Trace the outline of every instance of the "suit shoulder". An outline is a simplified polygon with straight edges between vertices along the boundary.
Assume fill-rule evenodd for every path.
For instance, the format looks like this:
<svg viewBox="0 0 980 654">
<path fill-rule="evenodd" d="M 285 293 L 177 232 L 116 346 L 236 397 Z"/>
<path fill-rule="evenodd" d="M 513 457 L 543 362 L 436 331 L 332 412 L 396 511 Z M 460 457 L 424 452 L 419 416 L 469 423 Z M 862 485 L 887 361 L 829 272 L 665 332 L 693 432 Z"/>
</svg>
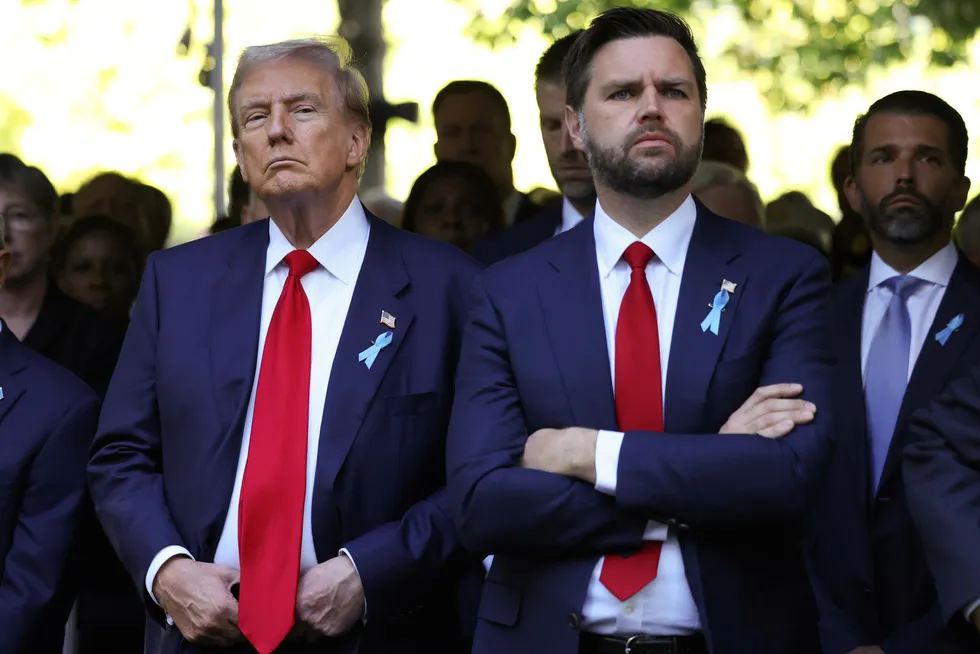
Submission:
<svg viewBox="0 0 980 654">
<path fill-rule="evenodd" d="M 24 352 L 28 365 L 26 372 L 30 384 L 42 390 L 45 395 L 47 407 L 56 413 L 59 406 L 67 411 L 78 406 L 98 402 L 98 397 L 94 391 L 78 377 L 66 369 L 25 346 Z"/>
<path fill-rule="evenodd" d="M 150 259 L 154 261 L 156 266 L 167 268 L 174 266 L 182 267 L 193 264 L 215 260 L 239 247 L 244 237 L 252 235 L 256 232 L 268 232 L 268 218 L 196 239 L 150 254 Z"/>
<path fill-rule="evenodd" d="M 793 239 L 767 233 L 761 229 L 721 217 L 713 216 L 722 237 L 738 244 L 746 255 L 752 257 L 753 261 L 765 267 L 772 267 L 782 270 L 792 269 L 799 270 L 806 270 L 815 266 L 826 266 L 829 276 L 829 263 L 825 256 L 809 245 Z"/>
</svg>

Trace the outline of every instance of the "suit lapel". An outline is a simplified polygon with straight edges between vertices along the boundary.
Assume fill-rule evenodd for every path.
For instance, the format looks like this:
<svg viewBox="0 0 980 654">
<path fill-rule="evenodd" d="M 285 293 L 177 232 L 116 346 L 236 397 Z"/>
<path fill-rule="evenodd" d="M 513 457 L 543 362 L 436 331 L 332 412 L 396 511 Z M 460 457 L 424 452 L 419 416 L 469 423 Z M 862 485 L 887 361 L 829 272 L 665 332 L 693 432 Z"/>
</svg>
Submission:
<svg viewBox="0 0 980 654">
<path fill-rule="evenodd" d="M 398 230 L 370 216 L 370 235 L 363 263 L 358 276 L 351 303 L 331 370 L 320 436 L 315 484 L 320 488 L 331 488 L 363 423 L 367 410 L 392 362 L 412 328 L 414 314 L 409 304 L 401 298 L 411 282 L 398 241 Z M 358 359 L 360 353 L 371 346 L 376 339 L 389 328 L 380 323 L 382 310 L 396 317 L 392 340 L 378 355 L 370 369 Z"/>
<path fill-rule="evenodd" d="M 589 218 L 569 232 L 548 243 L 550 269 L 544 270 L 538 282 L 538 294 L 546 327 L 576 424 L 590 428 L 613 430 L 618 429 L 609 361 L 596 251 L 593 219 Z"/>
<path fill-rule="evenodd" d="M 715 365 L 726 341 L 739 304 L 747 289 L 748 280 L 744 273 L 730 264 L 740 255 L 737 248 L 727 235 L 731 234 L 725 219 L 715 216 L 698 202 L 698 214 L 686 257 L 675 315 L 668 369 L 664 407 L 665 431 L 676 433 L 693 432 L 697 427 Z M 701 324 L 711 309 L 710 304 L 725 280 L 735 283 L 736 289 L 722 314 L 717 336 L 710 331 L 702 331 Z M 671 412 L 672 406 L 685 406 L 683 414 Z"/>
<path fill-rule="evenodd" d="M 0 426 L 1 428 L 5 417 L 25 391 L 23 384 L 19 380 L 18 375 L 27 368 L 28 364 L 23 349 L 27 347 L 20 343 L 2 320 L 0 320 L 0 386 L 3 396 L 0 400 Z"/>
<path fill-rule="evenodd" d="M 912 413 L 942 390 L 967 347 L 976 336 L 980 325 L 980 273 L 961 256 L 944 294 L 932 325 L 926 334 L 924 343 L 915 363 L 898 417 L 897 426 L 907 425 Z M 898 470 L 905 441 L 905 429 L 899 427 L 893 437 L 886 460 L 879 489 L 883 487 L 886 480 Z M 934 337 L 956 316 L 961 314 L 965 317 L 961 327 L 950 336 L 945 345 L 941 345 Z"/>
</svg>

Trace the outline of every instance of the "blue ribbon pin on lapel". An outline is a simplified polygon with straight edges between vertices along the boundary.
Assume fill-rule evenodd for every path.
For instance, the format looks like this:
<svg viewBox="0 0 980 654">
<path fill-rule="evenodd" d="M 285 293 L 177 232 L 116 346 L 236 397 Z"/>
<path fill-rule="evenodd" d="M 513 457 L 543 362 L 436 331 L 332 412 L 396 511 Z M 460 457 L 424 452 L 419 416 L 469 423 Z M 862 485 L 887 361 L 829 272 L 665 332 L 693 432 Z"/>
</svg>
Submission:
<svg viewBox="0 0 980 654">
<path fill-rule="evenodd" d="M 727 280 L 723 280 L 721 289 L 716 293 L 710 306 L 711 310 L 701 324 L 702 333 L 709 330 L 715 335 L 719 334 L 721 314 L 729 302 L 730 296 L 736 288 L 736 284 Z"/>
<path fill-rule="evenodd" d="M 3 400 L 4 396 L 2 387 L 0 387 L 0 400 Z"/>
<path fill-rule="evenodd" d="M 941 346 L 944 346 L 952 334 L 962 326 L 964 322 L 964 314 L 958 314 L 947 324 L 945 328 L 935 334 L 935 339 L 939 342 Z"/>
<path fill-rule="evenodd" d="M 365 363 L 366 367 L 370 369 L 381 350 L 391 343 L 393 336 L 392 332 L 388 331 L 379 335 L 370 347 L 360 353 L 358 360 Z"/>
</svg>

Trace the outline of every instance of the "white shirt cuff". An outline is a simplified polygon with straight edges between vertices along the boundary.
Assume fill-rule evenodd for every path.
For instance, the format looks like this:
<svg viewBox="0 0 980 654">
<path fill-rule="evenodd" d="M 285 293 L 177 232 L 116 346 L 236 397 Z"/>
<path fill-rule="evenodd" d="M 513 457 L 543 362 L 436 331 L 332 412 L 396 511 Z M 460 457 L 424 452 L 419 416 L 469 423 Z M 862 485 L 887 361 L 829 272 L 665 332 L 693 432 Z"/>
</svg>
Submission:
<svg viewBox="0 0 980 654">
<path fill-rule="evenodd" d="M 186 548 L 179 546 L 168 546 L 163 549 L 154 557 L 149 566 L 145 578 L 145 585 L 147 592 L 153 601 L 159 606 L 160 605 L 152 590 L 155 579 L 159 571 L 166 562 L 177 556 L 185 556 L 193 560 L 193 557 Z M 167 614 L 167 623 L 172 626 L 173 622 L 170 616 Z"/>
<path fill-rule="evenodd" d="M 487 574 L 490 570 L 493 562 L 494 556 L 490 555 L 483 560 L 483 564 Z"/>
<path fill-rule="evenodd" d="M 346 548 L 339 549 L 339 554 L 346 556 L 351 562 L 356 572 L 360 578 L 360 575 L 356 563 L 353 558 L 349 552 Z M 362 618 L 362 623 L 366 624 L 367 618 L 367 608 L 366 597 L 365 595 L 364 606 L 364 610 Z"/>
<path fill-rule="evenodd" d="M 967 606 L 963 614 L 968 623 L 971 621 L 971 616 L 980 606 L 980 599 Z"/>
<path fill-rule="evenodd" d="M 600 492 L 609 495 L 616 495 L 619 457 L 624 436 L 623 432 L 599 431 L 596 442 L 595 462 L 596 476 L 595 488 Z"/>
</svg>

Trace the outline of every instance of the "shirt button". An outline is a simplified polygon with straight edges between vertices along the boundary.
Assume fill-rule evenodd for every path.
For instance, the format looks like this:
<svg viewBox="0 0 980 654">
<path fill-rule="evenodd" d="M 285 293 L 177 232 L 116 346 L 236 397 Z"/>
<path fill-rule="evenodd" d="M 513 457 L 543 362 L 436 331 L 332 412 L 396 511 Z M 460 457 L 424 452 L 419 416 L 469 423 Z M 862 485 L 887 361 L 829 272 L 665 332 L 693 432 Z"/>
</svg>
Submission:
<svg viewBox="0 0 980 654">
<path fill-rule="evenodd" d="M 630 604 L 626 604 L 624 608 L 624 613 L 627 615 L 632 615 L 634 612 L 634 607 Z"/>
</svg>

